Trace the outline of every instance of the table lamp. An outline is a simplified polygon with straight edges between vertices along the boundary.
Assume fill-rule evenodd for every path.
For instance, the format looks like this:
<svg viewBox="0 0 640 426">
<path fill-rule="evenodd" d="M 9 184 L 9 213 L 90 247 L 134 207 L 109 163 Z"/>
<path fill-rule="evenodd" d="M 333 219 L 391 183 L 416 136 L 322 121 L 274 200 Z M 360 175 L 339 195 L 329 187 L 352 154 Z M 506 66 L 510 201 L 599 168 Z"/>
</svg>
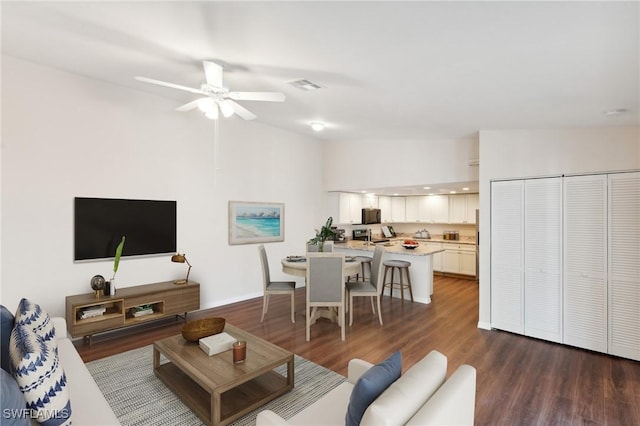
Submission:
<svg viewBox="0 0 640 426">
<path fill-rule="evenodd" d="M 175 280 L 174 283 L 178 285 L 183 284 L 187 284 L 190 271 L 190 270 L 192 266 L 188 261 L 185 256 L 185 254 L 183 254 L 177 253 L 171 257 L 171 261 L 177 263 L 184 263 L 186 262 L 189 267 L 187 273 L 186 278 L 183 280 Z"/>
</svg>

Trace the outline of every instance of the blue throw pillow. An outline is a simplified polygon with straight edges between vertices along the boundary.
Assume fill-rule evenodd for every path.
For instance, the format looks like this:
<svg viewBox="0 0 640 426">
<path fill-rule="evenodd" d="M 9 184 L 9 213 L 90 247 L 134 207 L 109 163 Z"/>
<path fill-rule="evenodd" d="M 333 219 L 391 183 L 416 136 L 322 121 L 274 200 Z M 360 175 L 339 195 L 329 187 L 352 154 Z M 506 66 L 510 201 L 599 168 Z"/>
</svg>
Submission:
<svg viewBox="0 0 640 426">
<path fill-rule="evenodd" d="M 0 369 L 0 394 L 2 413 L 0 423 L 4 426 L 26 426 L 30 425 L 30 421 L 24 397 L 15 379 L 6 371 Z"/>
<path fill-rule="evenodd" d="M 31 410 L 30 416 L 40 423 L 44 423 L 48 426 L 71 425 L 71 406 L 69 398 L 67 377 L 59 361 L 58 350 L 56 342 L 47 342 L 39 335 L 26 326 L 16 324 L 11 334 L 10 353 L 13 369 L 13 374 L 26 402 L 26 408 Z"/>
<path fill-rule="evenodd" d="M 381 394 L 394 382 L 400 377 L 402 360 L 400 352 L 396 352 L 384 361 L 372 367 L 361 376 L 356 383 L 352 391 L 345 419 L 346 426 L 358 426 L 365 412 L 371 403 Z"/>
<path fill-rule="evenodd" d="M 4 306 L 0 304 L 0 356 L 1 368 L 8 373 L 12 373 L 9 355 L 9 343 L 12 330 L 14 326 L 14 314 Z"/>
<path fill-rule="evenodd" d="M 39 335 L 46 341 L 52 341 L 55 335 L 55 331 L 53 323 L 48 313 L 41 308 L 38 304 L 32 302 L 24 298 L 20 301 L 15 317 L 15 325 L 25 325 Z"/>
</svg>

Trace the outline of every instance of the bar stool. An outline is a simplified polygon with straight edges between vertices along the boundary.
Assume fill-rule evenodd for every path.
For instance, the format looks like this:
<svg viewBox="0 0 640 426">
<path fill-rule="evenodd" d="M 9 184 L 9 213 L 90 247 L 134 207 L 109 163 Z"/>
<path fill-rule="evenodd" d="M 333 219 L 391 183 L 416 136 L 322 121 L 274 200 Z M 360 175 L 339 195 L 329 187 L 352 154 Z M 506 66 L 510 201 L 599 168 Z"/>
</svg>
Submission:
<svg viewBox="0 0 640 426">
<path fill-rule="evenodd" d="M 362 281 L 366 281 L 365 269 L 365 265 L 367 265 L 369 270 L 369 277 L 371 274 L 371 269 L 372 259 L 371 257 L 363 256 L 355 256 L 355 260 L 360 262 L 361 264 L 362 276 Z M 355 280 L 359 282 L 359 274 L 355 274 Z M 347 281 L 351 281 L 351 276 L 347 277 Z"/>
<path fill-rule="evenodd" d="M 409 268 L 411 266 L 411 262 L 407 261 L 390 259 L 383 262 L 385 267 L 384 274 L 384 283 L 382 293 L 384 293 L 384 289 L 388 287 L 390 290 L 390 297 L 392 297 L 393 288 L 399 288 L 401 291 L 401 297 L 404 302 L 404 289 L 408 288 L 412 303 L 414 300 L 412 290 Z M 395 269 L 398 271 L 399 279 L 399 284 L 393 281 Z M 391 269 L 391 281 L 387 282 L 387 272 Z M 403 278 L 403 271 L 405 271 L 407 283 L 404 283 Z"/>
</svg>

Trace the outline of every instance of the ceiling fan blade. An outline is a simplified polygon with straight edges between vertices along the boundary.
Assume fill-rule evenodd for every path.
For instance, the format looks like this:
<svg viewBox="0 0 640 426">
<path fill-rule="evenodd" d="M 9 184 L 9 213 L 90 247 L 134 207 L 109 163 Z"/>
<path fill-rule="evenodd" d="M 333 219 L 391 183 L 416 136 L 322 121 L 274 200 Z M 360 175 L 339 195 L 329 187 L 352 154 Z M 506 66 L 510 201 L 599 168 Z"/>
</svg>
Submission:
<svg viewBox="0 0 640 426">
<path fill-rule="evenodd" d="M 252 120 L 256 118 L 256 115 L 251 112 L 237 103 L 227 98 L 224 102 L 228 103 L 232 106 L 235 113 L 239 116 L 245 120 Z"/>
<path fill-rule="evenodd" d="M 222 80 L 223 68 L 219 65 L 209 61 L 203 61 L 203 63 L 207 84 L 217 88 L 222 88 Z"/>
<path fill-rule="evenodd" d="M 200 98 L 183 105 L 176 108 L 176 111 L 182 111 L 180 112 L 189 111 L 198 107 L 199 102 L 203 100 L 204 99 L 210 99 L 207 97 L 203 98 Z"/>
<path fill-rule="evenodd" d="M 229 92 L 228 95 L 231 99 L 243 101 L 259 101 L 282 102 L 285 100 L 285 94 L 278 92 Z"/>
<path fill-rule="evenodd" d="M 136 76 L 135 79 L 139 81 L 158 85 L 177 89 L 187 91 L 193 93 L 206 95 L 206 93 L 199 89 L 192 88 L 172 83 L 165 82 L 161 81 L 140 76 Z"/>
</svg>

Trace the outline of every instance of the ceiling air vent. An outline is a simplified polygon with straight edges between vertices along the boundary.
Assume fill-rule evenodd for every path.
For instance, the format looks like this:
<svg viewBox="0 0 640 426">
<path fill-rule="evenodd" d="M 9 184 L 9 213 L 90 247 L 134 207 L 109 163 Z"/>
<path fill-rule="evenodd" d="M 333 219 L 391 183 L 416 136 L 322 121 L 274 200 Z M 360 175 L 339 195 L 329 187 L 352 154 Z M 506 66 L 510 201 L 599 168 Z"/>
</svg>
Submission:
<svg viewBox="0 0 640 426">
<path fill-rule="evenodd" d="M 305 79 L 299 79 L 301 80 L 297 80 L 289 82 L 292 86 L 298 89 L 306 91 L 311 91 L 316 90 L 322 88 L 322 86 Z"/>
</svg>

